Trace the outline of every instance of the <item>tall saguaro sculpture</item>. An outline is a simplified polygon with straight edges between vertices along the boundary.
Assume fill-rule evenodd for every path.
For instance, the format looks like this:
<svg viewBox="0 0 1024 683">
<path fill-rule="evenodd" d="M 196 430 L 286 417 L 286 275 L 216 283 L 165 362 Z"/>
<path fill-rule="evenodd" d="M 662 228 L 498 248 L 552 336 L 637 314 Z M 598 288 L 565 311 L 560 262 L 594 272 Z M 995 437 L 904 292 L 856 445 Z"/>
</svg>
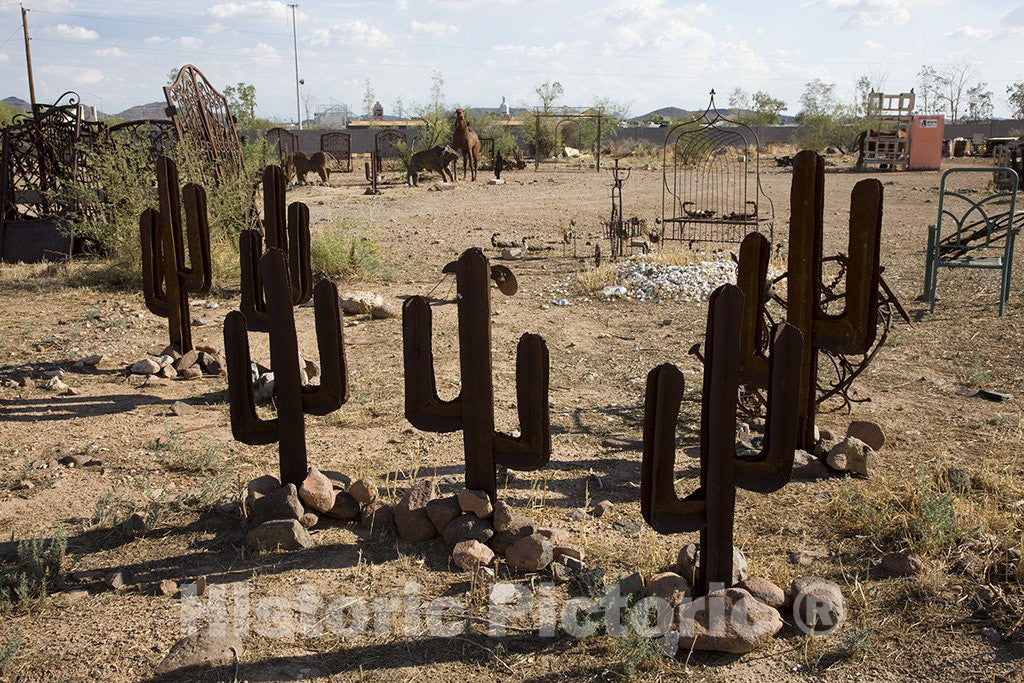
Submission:
<svg viewBox="0 0 1024 683">
<path fill-rule="evenodd" d="M 168 319 L 170 342 L 181 354 L 193 349 L 188 294 L 206 294 L 211 287 L 212 275 L 209 232 L 205 189 L 194 183 L 185 184 L 183 192 L 179 192 L 179 178 L 176 164 L 166 156 L 160 156 L 156 163 L 159 203 L 159 209 L 147 209 L 140 215 L 143 291 L 147 308 L 154 314 Z M 183 229 L 181 213 L 181 194 L 184 195 L 185 221 Z M 187 262 L 185 240 L 187 234 Z"/>
<path fill-rule="evenodd" d="M 548 401 L 549 379 L 549 355 L 544 338 L 533 334 L 523 334 L 518 343 L 516 369 L 517 404 L 521 434 L 516 438 L 495 430 L 491 345 L 490 283 L 493 279 L 505 295 L 515 294 L 517 286 L 513 273 L 504 266 L 490 266 L 486 257 L 478 247 L 465 251 L 458 260 L 445 266 L 443 273 L 454 273 L 457 282 L 459 345 L 461 388 L 459 395 L 450 401 L 441 400 L 437 393 L 431 338 L 432 314 L 427 298 L 416 296 L 409 298 L 403 306 L 403 333 L 405 380 L 405 412 L 407 420 L 418 429 L 434 432 L 463 431 L 467 488 L 483 490 L 496 500 L 496 464 L 516 470 L 534 470 L 543 467 L 550 458 L 550 431 Z"/>
<path fill-rule="evenodd" d="M 238 311 L 231 311 L 225 319 L 224 330 L 232 433 L 237 440 L 249 445 L 279 444 L 281 483 L 300 485 L 307 474 L 307 459 L 305 443 L 304 414 L 326 415 L 336 410 L 348 400 L 347 373 L 337 287 L 328 280 L 318 281 L 313 294 L 317 342 L 321 365 L 320 386 L 302 386 L 297 339 L 286 255 L 281 249 L 269 249 L 258 263 L 266 300 L 277 418 L 265 420 L 258 417 L 250 372 L 251 363 L 245 315 Z"/>
<path fill-rule="evenodd" d="M 817 404 L 819 352 L 824 350 L 835 354 L 854 355 L 868 353 L 875 341 L 879 317 L 880 259 L 883 199 L 882 184 L 874 178 L 857 182 L 852 192 L 848 236 L 848 254 L 845 258 L 845 309 L 839 314 L 827 314 L 823 307 L 823 249 L 824 161 L 816 152 L 802 151 L 794 157 L 791 196 L 791 217 L 786 285 L 786 321 L 801 332 L 804 342 L 801 364 L 799 405 L 800 427 L 799 447 L 813 452 L 815 419 Z M 741 384 L 768 389 L 764 312 L 769 252 L 768 242 L 762 235 L 749 234 L 741 246 L 736 282 L 748 301 L 741 330 Z"/>
<path fill-rule="evenodd" d="M 733 529 L 736 487 L 767 494 L 783 487 L 790 480 L 798 427 L 797 405 L 802 340 L 799 331 L 784 322 L 774 328 L 767 361 L 769 382 L 768 412 L 762 452 L 756 456 L 737 455 L 735 435 L 741 354 L 739 335 L 744 312 L 744 296 L 738 287 L 725 284 L 713 293 L 709 303 L 701 416 L 700 488 L 682 500 L 675 494 L 675 430 L 684 387 L 683 375 L 672 363 L 659 366 L 649 372 L 646 391 L 641 491 L 641 509 L 645 521 L 660 534 L 700 531 L 700 566 L 694 591 L 698 596 L 732 583 Z"/>
<path fill-rule="evenodd" d="M 289 289 L 293 307 L 309 302 L 313 294 L 313 278 L 311 262 L 311 241 L 309 227 L 309 210 L 306 204 L 300 202 L 286 203 L 287 178 L 283 169 L 275 164 L 264 168 L 263 181 L 264 219 L 263 228 L 267 250 L 277 248 L 285 252 L 289 274 Z M 259 263 L 262 255 L 264 238 L 257 229 L 242 230 L 239 240 L 241 275 L 241 310 L 251 331 L 269 332 L 269 321 L 260 273 Z"/>
</svg>

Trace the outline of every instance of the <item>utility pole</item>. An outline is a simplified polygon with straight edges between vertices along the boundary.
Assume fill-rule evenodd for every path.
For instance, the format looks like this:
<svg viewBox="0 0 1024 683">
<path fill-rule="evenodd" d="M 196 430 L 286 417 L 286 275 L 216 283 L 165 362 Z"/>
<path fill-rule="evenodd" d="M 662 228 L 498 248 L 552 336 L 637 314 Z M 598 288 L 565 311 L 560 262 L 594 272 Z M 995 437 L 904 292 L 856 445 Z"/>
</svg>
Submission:
<svg viewBox="0 0 1024 683">
<path fill-rule="evenodd" d="M 23 22 L 23 29 L 25 50 L 28 81 L 31 105 L 33 113 L 35 112 L 36 101 L 34 87 L 30 49 L 30 40 L 27 25 L 27 16 L 28 10 L 21 5 L 21 10 Z"/>
<path fill-rule="evenodd" d="M 296 15 L 297 3 L 287 5 L 292 9 L 293 31 L 293 42 L 295 69 L 296 93 L 296 105 L 298 128 L 302 131 L 302 120 L 300 102 L 300 85 L 298 61 L 297 48 L 297 34 Z"/>
</svg>

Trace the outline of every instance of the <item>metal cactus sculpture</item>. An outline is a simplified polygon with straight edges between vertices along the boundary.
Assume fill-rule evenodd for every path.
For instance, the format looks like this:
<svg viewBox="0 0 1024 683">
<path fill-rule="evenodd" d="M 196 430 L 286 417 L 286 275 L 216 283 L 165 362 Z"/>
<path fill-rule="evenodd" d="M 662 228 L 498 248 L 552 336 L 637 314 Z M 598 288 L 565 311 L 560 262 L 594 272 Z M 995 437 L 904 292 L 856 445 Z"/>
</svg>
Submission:
<svg viewBox="0 0 1024 683">
<path fill-rule="evenodd" d="M 549 355 L 544 338 L 533 334 L 523 334 L 518 343 L 516 369 L 517 403 L 521 434 L 516 438 L 495 430 L 491 345 L 490 283 L 493 279 L 504 294 L 513 295 L 517 287 L 513 273 L 504 266 L 490 266 L 486 257 L 478 247 L 465 251 L 458 260 L 445 266 L 442 272 L 455 274 L 457 287 L 461 390 L 457 397 L 449 401 L 441 400 L 437 393 L 431 338 L 432 330 L 432 313 L 427 299 L 419 296 L 410 297 L 403 306 L 403 333 L 405 380 L 405 412 L 407 420 L 418 429 L 434 432 L 463 431 L 467 488 L 485 491 L 496 500 L 496 464 L 517 470 L 534 470 L 543 467 L 550 458 L 550 432 L 548 402 L 549 378 Z"/>
<path fill-rule="evenodd" d="M 660 534 L 700 531 L 700 566 L 694 590 L 698 596 L 731 584 L 733 569 L 733 528 L 736 488 L 767 494 L 784 486 L 790 479 L 797 439 L 798 419 L 797 406 L 802 339 L 795 327 L 784 323 L 774 327 L 767 361 L 769 382 L 768 413 L 762 453 L 752 457 L 737 455 L 735 436 L 741 357 L 740 329 L 744 315 L 744 296 L 738 287 L 725 284 L 711 295 L 706 332 L 707 342 L 702 397 L 700 443 L 700 488 L 682 500 L 675 494 L 675 430 L 684 387 L 683 375 L 672 363 L 659 366 L 649 372 L 646 389 L 641 490 L 641 509 L 645 521 Z"/>
<path fill-rule="evenodd" d="M 882 186 L 878 180 L 868 179 L 858 182 L 852 192 L 849 225 L 848 255 L 823 258 L 824 161 L 812 151 L 802 151 L 794 157 L 791 197 L 791 218 L 785 300 L 775 297 L 785 308 L 787 322 L 799 330 L 805 342 L 802 356 L 799 405 L 800 423 L 799 447 L 813 452 L 815 416 L 818 404 L 831 396 L 844 396 L 855 378 L 870 361 L 881 342 L 875 344 L 879 321 L 884 322 L 887 330 L 891 314 L 890 305 L 906 318 L 901 306 L 881 279 L 880 248 L 882 221 Z M 740 333 L 741 352 L 739 362 L 741 384 L 763 390 L 768 388 L 766 348 L 767 344 L 765 307 L 771 286 L 768 280 L 769 244 L 763 235 L 751 233 L 741 245 L 736 281 L 747 301 Z M 823 304 L 839 299 L 821 279 L 825 261 L 838 261 L 846 273 L 845 308 L 841 314 L 826 314 Z M 833 387 L 821 389 L 818 380 L 819 354 L 823 351 L 829 353 L 842 372 Z M 865 354 L 864 360 L 856 367 L 844 357 Z M 885 292 L 886 299 L 880 311 L 880 288 Z"/>
<path fill-rule="evenodd" d="M 303 386 L 300 374 L 299 357 L 287 258 L 284 251 L 274 248 L 261 257 L 259 266 L 266 302 L 277 418 L 266 420 L 258 418 L 251 376 L 251 363 L 245 315 L 238 311 L 231 311 L 225 319 L 224 330 L 232 433 L 235 439 L 249 445 L 279 444 L 281 482 L 300 485 L 307 474 L 307 459 L 305 443 L 304 414 L 326 415 L 336 410 L 348 400 L 347 371 L 337 289 L 333 282 L 322 280 L 316 284 L 313 294 L 317 342 L 321 365 L 320 386 Z"/>
<path fill-rule="evenodd" d="M 309 301 L 313 294 L 313 278 L 311 262 L 311 245 L 308 208 L 304 203 L 296 202 L 286 206 L 287 175 L 280 166 L 270 165 L 263 170 L 263 192 L 264 212 L 263 229 L 267 249 L 282 249 L 287 258 L 292 306 L 299 306 Z M 239 240 L 241 268 L 241 310 L 251 331 L 268 332 L 270 325 L 260 275 L 259 261 L 262 255 L 264 238 L 257 229 L 242 230 Z"/>
<path fill-rule="evenodd" d="M 171 159 L 161 155 L 156 162 L 159 203 L 159 209 L 148 209 L 140 215 L 143 290 L 146 306 L 154 314 L 168 319 L 170 344 L 182 353 L 192 350 L 191 319 L 188 294 L 205 294 L 210 290 L 212 278 L 209 231 L 205 189 L 194 183 L 188 183 L 180 192 L 177 167 Z M 181 195 L 184 196 L 185 220 L 183 227 L 181 212 Z"/>
</svg>

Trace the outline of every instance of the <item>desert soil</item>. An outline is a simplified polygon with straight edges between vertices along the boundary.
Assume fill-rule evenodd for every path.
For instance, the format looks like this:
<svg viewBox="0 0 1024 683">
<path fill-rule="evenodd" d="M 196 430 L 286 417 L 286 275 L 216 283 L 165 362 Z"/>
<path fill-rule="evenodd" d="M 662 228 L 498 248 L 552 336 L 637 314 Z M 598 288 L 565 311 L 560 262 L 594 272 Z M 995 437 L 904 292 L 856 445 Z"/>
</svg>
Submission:
<svg viewBox="0 0 1024 683">
<path fill-rule="evenodd" d="M 775 494 L 738 493 L 735 539 L 755 573 L 785 587 L 797 575 L 814 574 L 841 584 L 850 614 L 841 634 L 810 642 L 789 624 L 768 648 L 742 657 L 704 653 L 643 659 L 633 674 L 628 647 L 610 637 L 484 637 L 479 623 L 458 637 L 247 635 L 239 677 L 249 681 L 620 680 L 631 674 L 641 680 L 1014 680 L 1023 670 L 1019 653 L 984 636 L 983 627 L 1008 628 L 1013 622 L 976 604 L 976 582 L 955 574 L 950 550 L 928 557 L 928 577 L 889 577 L 873 567 L 886 550 L 835 523 L 840 505 L 858 488 L 887 489 L 913 482 L 927 468 L 951 464 L 1004 482 L 996 506 L 1021 499 L 1022 400 L 1024 396 L 1024 278 L 1016 278 L 1005 317 L 996 315 L 997 278 L 993 273 L 943 272 L 937 312 L 914 300 L 921 291 L 927 226 L 935 220 L 938 172 L 880 172 L 885 194 L 882 254 L 885 276 L 914 321 L 896 326 L 887 344 L 855 387 L 869 401 L 819 418 L 820 425 L 843 433 L 850 419 L 875 420 L 889 440 L 871 464 L 870 479 L 794 482 Z M 249 447 L 232 440 L 223 377 L 139 389 L 128 385 L 127 366 L 167 344 L 166 322 L 147 312 L 140 293 L 73 286 L 55 269 L 3 266 L 0 270 L 0 376 L 9 377 L 58 365 L 79 395 L 59 396 L 39 388 L 0 388 L 0 561 L 13 563 L 16 540 L 65 532 L 73 570 L 126 570 L 138 583 L 172 579 L 183 585 L 205 576 L 211 585 L 248 580 L 252 602 L 267 596 L 293 597 L 308 582 L 326 596 L 394 596 L 414 580 L 425 598 L 462 596 L 481 615 L 486 595 L 453 566 L 444 544 L 364 539 L 343 525 L 313 530 L 316 548 L 296 553 L 253 556 L 243 552 L 243 524 L 209 506 L 174 507 L 167 502 L 224 485 L 221 500 L 233 499 L 255 475 L 278 472 L 276 447 Z M 609 174 L 530 170 L 507 173 L 505 186 L 460 182 L 453 192 L 390 185 L 380 196 L 364 196 L 357 176 L 335 176 L 333 187 L 297 187 L 288 197 L 309 204 L 314 232 L 335 229 L 340 218 L 356 221 L 354 232 L 379 241 L 383 278 L 340 284 L 341 290 L 377 291 L 397 308 L 410 293 L 451 299 L 453 283 L 439 272 L 465 248 L 488 245 L 492 233 L 527 235 L 551 249 L 511 263 L 520 292 L 493 298 L 494 371 L 498 428 L 515 429 L 514 343 L 524 331 L 542 334 L 550 347 L 552 459 L 541 471 L 514 474 L 499 494 L 513 507 L 573 533 L 586 548 L 588 566 L 607 568 L 608 578 L 669 568 L 679 548 L 696 535 L 660 536 L 644 524 L 639 509 L 640 452 L 602 446 L 608 436 L 640 437 L 644 378 L 653 366 L 673 361 L 687 377 L 680 435 L 690 445 L 697 439 L 701 366 L 686 350 L 704 337 L 705 302 L 605 300 L 577 296 L 568 285 L 587 265 L 609 207 Z M 413 431 L 403 417 L 401 319 L 370 320 L 360 315 L 345 326 L 352 399 L 334 414 L 305 418 L 311 465 L 380 481 L 392 503 L 416 476 L 462 477 L 462 435 Z M 28 610 L 16 608 L 0 622 L 0 643 L 18 632 L 22 645 L 7 678 L 13 681 L 145 681 L 180 635 L 179 600 L 134 590 L 92 588 L 74 601 L 59 593 Z M 833 171 L 826 176 L 826 252 L 844 251 L 851 188 L 868 174 Z M 458 392 L 455 306 L 437 305 L 434 314 L 434 346 L 441 396 Z M 661 171 L 637 166 L 624 187 L 625 213 L 653 220 L 661 210 Z M 237 291 L 193 302 L 196 342 L 221 347 L 223 316 L 238 305 Z M 786 239 L 791 173 L 766 165 L 762 180 L 775 209 L 777 239 Z M 165 504 L 152 532 L 134 540 L 117 530 L 115 522 L 152 499 Z M 24 470 L 25 464 L 88 451 L 102 466 Z M 317 357 L 311 308 L 296 313 L 303 355 Z M 607 516 L 569 521 L 570 512 L 606 498 L 615 505 Z M 788 564 L 787 552 L 822 549 L 824 557 L 808 567 Z M 1015 396 L 996 404 L 969 395 L 983 385 Z M 579 236 L 576 259 L 559 241 L 572 218 Z M 1020 584 L 1009 580 L 1000 587 L 1019 616 Z M 680 450 L 677 468 L 689 487 L 698 472 Z M 96 369 L 72 369 L 75 360 L 95 352 L 105 359 Z M 266 335 L 251 334 L 253 357 L 267 362 Z M 176 400 L 196 408 L 183 418 L 169 411 Z M 1017 538 L 1002 541 L 1020 546 L 1021 513 L 1015 513 Z"/>
</svg>

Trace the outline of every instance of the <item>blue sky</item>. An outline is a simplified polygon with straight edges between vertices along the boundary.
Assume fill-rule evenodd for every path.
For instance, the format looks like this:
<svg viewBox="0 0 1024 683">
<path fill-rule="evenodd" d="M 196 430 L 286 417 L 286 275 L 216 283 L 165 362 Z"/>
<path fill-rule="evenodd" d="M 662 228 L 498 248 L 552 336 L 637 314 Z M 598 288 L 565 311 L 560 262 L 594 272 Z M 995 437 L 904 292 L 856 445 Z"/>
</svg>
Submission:
<svg viewBox="0 0 1024 683">
<path fill-rule="evenodd" d="M 474 106 L 498 106 L 503 95 L 513 106 L 534 104 L 536 84 L 558 79 L 565 88 L 564 103 L 586 105 L 599 95 L 628 103 L 634 116 L 662 106 L 702 107 L 712 86 L 724 94 L 738 86 L 750 91 L 761 89 L 784 100 L 795 114 L 803 84 L 814 77 L 835 83 L 838 94 L 852 100 L 856 78 L 865 73 L 886 74 L 886 92 L 909 90 L 922 64 L 940 66 L 968 58 L 993 92 L 996 115 L 1007 115 L 1006 84 L 1024 79 L 1024 57 L 1019 48 L 1024 32 L 1024 4 L 991 0 L 848 0 L 693 2 L 658 0 L 392 0 L 333 2 L 299 2 L 298 34 L 300 70 L 310 107 L 335 101 L 360 109 L 366 77 L 389 114 L 397 97 L 409 104 L 428 100 L 432 70 L 443 71 L 447 101 Z M 160 99 L 167 72 L 187 61 L 197 64 L 217 86 L 244 80 L 256 86 L 259 115 L 295 119 L 295 100 L 290 9 L 275 0 L 198 1 L 194 0 L 27 0 L 38 98 L 45 101 L 71 88 L 109 113 Z M 28 99 L 18 4 L 0 1 L 0 97 L 14 95 Z"/>
</svg>

